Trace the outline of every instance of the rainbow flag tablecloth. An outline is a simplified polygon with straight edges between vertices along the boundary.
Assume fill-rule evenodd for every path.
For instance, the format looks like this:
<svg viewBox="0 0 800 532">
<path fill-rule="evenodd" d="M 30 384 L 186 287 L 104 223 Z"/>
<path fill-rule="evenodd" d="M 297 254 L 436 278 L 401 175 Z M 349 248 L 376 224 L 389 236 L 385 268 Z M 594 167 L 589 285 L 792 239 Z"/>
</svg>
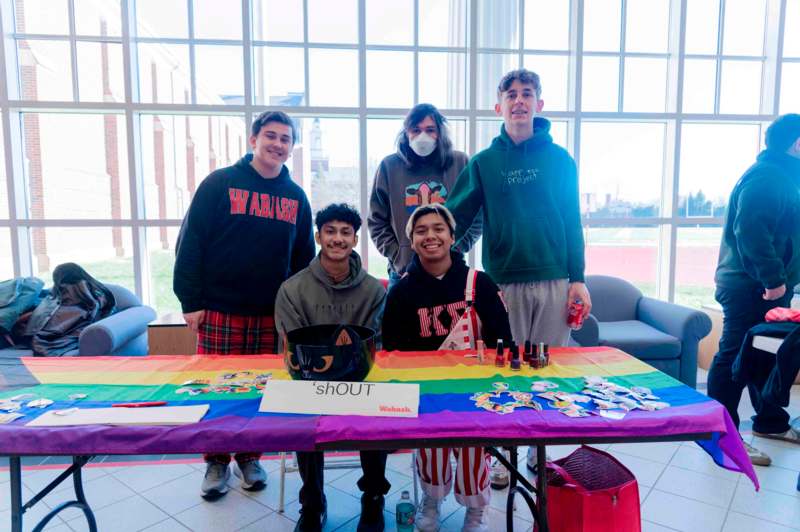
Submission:
<svg viewBox="0 0 800 532">
<path fill-rule="evenodd" d="M 501 445 L 503 439 L 654 438 L 690 434 L 711 433 L 712 439 L 697 442 L 720 466 L 745 473 L 758 486 L 757 480 L 737 432 L 723 406 L 620 350 L 608 348 L 564 348 L 551 351 L 551 364 L 544 369 L 515 371 L 481 364 L 460 352 L 380 352 L 367 380 L 377 382 L 415 382 L 421 384 L 419 418 L 393 418 L 268 414 L 258 412 L 261 392 L 253 388 L 245 392 L 205 393 L 193 396 L 177 392 L 186 381 L 203 378 L 215 383 L 225 374 L 249 371 L 253 374 L 271 373 L 274 379 L 289 379 L 281 356 L 179 356 L 27 358 L 20 360 L 34 385 L 0 392 L 0 399 L 28 393 L 55 401 L 48 409 L 106 407 L 118 402 L 167 401 L 169 405 L 210 404 L 209 411 L 200 423 L 173 427 L 139 426 L 85 426 L 50 428 L 24 426 L 43 411 L 26 407 L 19 411 L 26 416 L 0 428 L 0 454 L 37 455 L 132 454 L 172 454 L 209 452 L 310 450 L 334 442 L 401 441 L 405 440 L 490 438 Z M 581 392 L 584 376 L 597 375 L 623 386 L 644 386 L 672 406 L 661 411 L 631 411 L 620 421 L 597 416 L 571 418 L 543 403 L 543 411 L 522 408 L 504 416 L 476 407 L 470 396 L 477 392 L 491 392 L 495 382 L 507 382 L 511 390 L 530 391 L 533 381 L 545 379 L 559 385 L 558 391 Z M 86 394 L 86 399 L 70 400 L 73 394 Z"/>
</svg>

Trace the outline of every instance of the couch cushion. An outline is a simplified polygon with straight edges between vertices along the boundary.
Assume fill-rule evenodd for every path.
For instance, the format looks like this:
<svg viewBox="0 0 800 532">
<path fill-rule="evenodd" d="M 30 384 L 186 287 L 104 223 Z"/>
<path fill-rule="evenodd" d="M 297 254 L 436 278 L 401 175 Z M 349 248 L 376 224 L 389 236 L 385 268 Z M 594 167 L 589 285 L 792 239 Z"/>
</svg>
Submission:
<svg viewBox="0 0 800 532">
<path fill-rule="evenodd" d="M 679 357 L 681 349 L 681 342 L 673 336 L 664 333 L 642 322 L 634 320 L 599 323 L 599 345 L 612 346 L 643 360 L 658 359 L 673 359 Z"/>
</svg>

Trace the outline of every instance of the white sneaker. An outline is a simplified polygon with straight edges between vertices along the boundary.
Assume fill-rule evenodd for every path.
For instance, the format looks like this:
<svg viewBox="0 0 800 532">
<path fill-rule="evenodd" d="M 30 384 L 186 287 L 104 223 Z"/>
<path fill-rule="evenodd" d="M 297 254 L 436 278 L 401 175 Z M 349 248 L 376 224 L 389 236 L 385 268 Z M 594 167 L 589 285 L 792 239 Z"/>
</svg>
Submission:
<svg viewBox="0 0 800 532">
<path fill-rule="evenodd" d="M 230 478 L 230 470 L 227 464 L 221 464 L 214 462 L 208 462 L 205 475 L 201 487 L 202 497 L 207 500 L 212 501 L 220 498 L 228 492 L 228 487 L 227 483 Z"/>
<path fill-rule="evenodd" d="M 771 463 L 771 458 L 767 454 L 753 446 L 743 441 L 743 444 L 750 460 L 753 465 L 764 466 L 769 466 Z"/>
<path fill-rule="evenodd" d="M 527 462 L 526 464 L 529 471 L 535 474 L 538 458 L 538 454 L 536 446 L 529 446 L 527 456 Z"/>
<path fill-rule="evenodd" d="M 423 532 L 437 532 L 440 527 L 440 509 L 442 500 L 434 498 L 424 493 L 422 500 L 417 510 L 415 521 L 416 530 Z"/>
<path fill-rule="evenodd" d="M 467 508 L 463 525 L 462 532 L 489 532 L 489 528 L 485 518 L 485 508 Z"/>
<path fill-rule="evenodd" d="M 509 486 L 510 480 L 510 473 L 502 463 L 495 459 L 491 466 L 490 477 L 490 484 L 492 489 L 502 490 Z M 506 459 L 510 461 L 510 452 L 504 449 L 503 454 Z"/>
<path fill-rule="evenodd" d="M 528 469 L 531 473 L 535 473 L 537 464 L 538 456 L 537 447 L 533 446 L 529 446 L 528 451 L 526 465 Z M 546 461 L 551 461 L 550 457 L 546 455 Z"/>
</svg>

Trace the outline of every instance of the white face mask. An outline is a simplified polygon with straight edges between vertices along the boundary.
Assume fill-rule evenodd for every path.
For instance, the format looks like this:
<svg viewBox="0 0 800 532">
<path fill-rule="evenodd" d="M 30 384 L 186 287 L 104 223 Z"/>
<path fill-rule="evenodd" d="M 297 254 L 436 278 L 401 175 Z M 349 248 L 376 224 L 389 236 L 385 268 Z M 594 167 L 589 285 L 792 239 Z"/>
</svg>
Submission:
<svg viewBox="0 0 800 532">
<path fill-rule="evenodd" d="M 423 157 L 430 155 L 436 148 L 437 140 L 428 135 L 426 132 L 422 132 L 408 143 L 411 148 L 418 156 Z"/>
</svg>

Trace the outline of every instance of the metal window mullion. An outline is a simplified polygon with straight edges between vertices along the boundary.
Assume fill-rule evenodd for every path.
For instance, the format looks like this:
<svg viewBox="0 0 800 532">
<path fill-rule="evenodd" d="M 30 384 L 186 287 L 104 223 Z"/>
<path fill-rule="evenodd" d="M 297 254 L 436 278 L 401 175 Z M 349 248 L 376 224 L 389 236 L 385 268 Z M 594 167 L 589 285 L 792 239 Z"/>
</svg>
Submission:
<svg viewBox="0 0 800 532">
<path fill-rule="evenodd" d="M 18 224 L 30 227 L 135 227 L 146 227 L 168 225 L 166 226 L 180 225 L 181 220 L 167 219 L 163 219 L 150 221 L 142 219 L 127 218 L 123 219 L 102 219 L 88 218 L 84 219 L 80 218 L 71 219 L 57 218 L 48 218 L 46 219 L 31 219 L 19 221 Z"/>
<path fill-rule="evenodd" d="M 72 76 L 72 83 L 73 101 L 77 102 L 80 101 L 78 74 L 77 49 L 77 44 L 75 36 L 76 32 L 75 25 L 74 0 L 68 0 L 68 16 L 69 34 L 70 56 Z"/>
<path fill-rule="evenodd" d="M 358 118 L 359 122 L 359 165 L 360 187 L 360 210 L 362 218 L 366 219 L 368 214 L 368 184 L 367 163 L 368 159 L 367 142 L 366 77 L 366 0 L 358 0 L 358 56 L 359 66 L 358 70 L 359 98 Z M 369 243 L 370 238 L 361 238 L 360 249 L 365 270 L 369 270 Z"/>
<path fill-rule="evenodd" d="M 419 101 L 419 80 L 420 76 L 419 65 L 419 0 L 414 0 L 413 3 L 413 103 L 416 105 Z"/>
<path fill-rule="evenodd" d="M 138 50 L 134 49 L 135 44 L 131 38 L 131 29 L 135 27 L 135 0 L 121 0 L 122 27 L 123 69 L 126 102 L 124 107 L 127 162 L 128 167 L 130 207 L 135 293 L 146 303 L 152 303 L 149 274 L 149 258 L 147 254 L 146 230 L 138 224 L 145 216 L 143 175 L 141 169 L 141 145 L 139 138 L 138 114 L 135 114 L 133 103 L 134 96 L 138 97 Z M 126 221 L 120 221 L 127 225 Z"/>
<path fill-rule="evenodd" d="M 518 26 L 519 37 L 518 62 L 518 68 L 522 68 L 524 63 L 524 28 L 525 0 L 518 0 L 518 18 L 519 18 L 517 26 Z"/>
<path fill-rule="evenodd" d="M 567 137 L 572 139 L 572 154 L 576 167 L 579 189 L 580 190 L 581 165 L 580 161 L 581 145 L 582 107 L 582 71 L 584 12 L 584 0 L 573 0 L 570 11 L 570 42 L 574 52 L 574 70 L 572 71 L 574 88 L 572 92 L 575 116 L 574 121 L 572 135 Z M 588 234 L 588 227 L 584 226 L 584 249 L 589 244 Z"/>
<path fill-rule="evenodd" d="M 635 52 L 618 50 L 620 51 L 584 51 L 583 55 L 587 57 L 608 57 L 615 58 L 620 57 L 625 58 L 668 59 L 670 55 L 669 53 L 657 52 Z M 558 55 L 558 53 L 549 54 L 545 51 L 535 52 L 539 55 Z M 526 52 L 530 54 L 533 52 Z"/>
<path fill-rule="evenodd" d="M 17 144 L 21 149 L 20 131 L 18 126 L 16 132 L 12 133 L 8 89 L 8 83 L 12 81 L 18 85 L 18 71 L 15 67 L 13 74 L 8 71 L 8 62 L 6 61 L 5 38 L 0 38 L 0 71 L 6 74 L 0 85 L 0 101 L 2 105 L 2 125 L 6 180 L 7 202 L 12 260 L 12 266 L 15 277 L 32 275 L 32 261 L 31 252 L 27 236 L 23 234 L 18 224 L 19 214 L 18 209 L 17 186 L 23 193 L 24 187 L 24 178 L 22 164 L 22 152 L 14 149 L 14 138 L 12 134 L 16 134 Z M 9 17 L 13 10 L 13 3 L 8 0 L 1 5 L 5 9 L 0 9 L 0 28 L 13 27 L 13 17 Z"/>
<path fill-rule="evenodd" d="M 464 3 L 468 10 L 465 14 L 468 23 L 469 35 L 467 38 L 468 56 L 467 64 L 468 78 L 468 109 L 469 113 L 468 122 L 468 149 L 470 154 L 474 155 L 477 150 L 477 119 L 478 115 L 477 108 L 477 60 L 478 54 L 477 50 L 478 28 L 477 24 L 478 0 L 468 0 Z M 468 252 L 468 264 L 473 268 L 476 264 L 476 257 L 475 244 Z"/>
<path fill-rule="evenodd" d="M 174 37 L 140 37 L 136 36 L 136 41 L 141 43 L 148 44 L 184 45 L 194 44 L 201 45 L 210 45 L 229 46 L 242 45 L 242 39 L 208 38 L 196 38 Z M 94 39 L 84 39 L 87 40 L 96 40 Z"/>
<path fill-rule="evenodd" d="M 570 17 L 575 17 L 575 24 L 570 23 L 570 29 L 575 33 L 570 38 L 575 50 L 574 87 L 574 110 L 575 116 L 572 135 L 572 150 L 579 177 L 580 175 L 580 133 L 582 121 L 582 65 L 584 10 L 584 0 L 573 0 L 575 4 L 570 13 Z"/>
<path fill-rule="evenodd" d="M 191 94 L 191 104 L 197 104 L 197 89 L 196 66 L 196 54 L 194 38 L 194 17 L 193 0 L 186 0 L 187 4 L 189 43 L 190 82 Z"/>
<path fill-rule="evenodd" d="M 624 90 L 625 68 L 626 33 L 627 4 L 627 0 L 621 0 L 620 34 L 620 43 L 618 89 L 618 112 L 623 112 L 624 106 Z"/>
<path fill-rule="evenodd" d="M 251 19 L 250 0 L 241 0 L 242 18 L 242 35 L 244 78 L 244 105 L 248 108 L 254 106 L 253 95 L 253 71 L 254 63 L 253 61 L 251 33 L 252 28 Z"/>
<path fill-rule="evenodd" d="M 668 247 L 666 290 L 666 300 L 673 303 L 675 299 L 676 283 L 677 245 L 677 227 L 676 222 L 679 199 L 680 169 L 683 115 L 683 84 L 685 65 L 686 28 L 688 0 L 680 0 L 680 15 L 678 23 L 679 38 L 678 43 L 678 53 L 676 99 L 676 118 L 673 124 L 673 150 L 671 200 L 668 229 Z M 665 182 L 662 188 L 662 216 L 664 207 L 663 197 L 668 190 Z M 662 279 L 658 279 L 658 295 L 662 297 L 661 288 L 663 284 Z M 663 266 L 664 261 L 660 260 L 659 266 Z M 669 126 L 665 131 L 669 133 Z"/>
<path fill-rule="evenodd" d="M 774 85 L 773 107 L 772 111 L 775 116 L 779 116 L 780 108 L 781 84 L 782 75 L 783 53 L 784 38 L 786 23 L 785 19 L 786 15 L 786 0 L 780 0 L 780 8 L 779 15 L 777 43 L 775 59 L 776 63 L 774 78 Z"/>
<path fill-rule="evenodd" d="M 10 100 L 7 105 L 14 110 L 60 113 L 122 113 L 131 108 L 135 113 L 150 114 L 175 114 L 239 116 L 253 110 L 253 106 L 240 105 L 182 104 L 165 104 L 97 102 L 59 102 Z M 647 112 L 581 111 L 582 120 L 609 120 L 616 121 L 668 120 L 678 118 L 677 112 Z M 775 118 L 771 113 L 739 114 L 729 113 L 716 115 L 712 113 L 684 113 L 680 115 L 684 120 L 731 122 L 737 121 L 754 122 L 769 122 Z M 312 106 L 305 107 L 274 105 L 269 108 L 299 115 L 324 114 L 341 114 L 356 117 L 359 111 L 358 107 Z M 441 108 L 440 110 L 452 118 L 468 118 L 473 115 L 483 119 L 495 117 L 494 111 L 489 109 L 478 109 L 471 111 L 461 108 L 451 109 Z M 408 108 L 396 107 L 369 107 L 369 113 L 374 115 L 405 116 Z M 559 119 L 573 119 L 577 114 L 573 111 L 549 111 L 548 116 Z"/>
<path fill-rule="evenodd" d="M 304 102 L 305 106 L 310 106 L 310 66 L 309 64 L 310 58 L 308 12 L 308 0 L 303 0 L 303 39 L 304 61 L 304 83 L 305 97 Z"/>
<path fill-rule="evenodd" d="M 5 36 L 10 39 L 19 40 L 54 41 L 61 42 L 70 40 L 71 35 L 56 34 L 18 33 L 11 35 L 6 32 Z M 120 44 L 122 41 L 121 37 L 109 36 L 75 35 L 72 36 L 76 42 L 98 42 Z M 164 41 L 161 39 L 149 39 L 159 43 Z"/>
<path fill-rule="evenodd" d="M 717 45 L 716 70 L 714 109 L 714 114 L 720 114 L 720 105 L 722 74 L 722 58 L 723 50 L 724 28 L 725 2 L 727 0 L 719 0 L 718 40 Z"/>
</svg>

